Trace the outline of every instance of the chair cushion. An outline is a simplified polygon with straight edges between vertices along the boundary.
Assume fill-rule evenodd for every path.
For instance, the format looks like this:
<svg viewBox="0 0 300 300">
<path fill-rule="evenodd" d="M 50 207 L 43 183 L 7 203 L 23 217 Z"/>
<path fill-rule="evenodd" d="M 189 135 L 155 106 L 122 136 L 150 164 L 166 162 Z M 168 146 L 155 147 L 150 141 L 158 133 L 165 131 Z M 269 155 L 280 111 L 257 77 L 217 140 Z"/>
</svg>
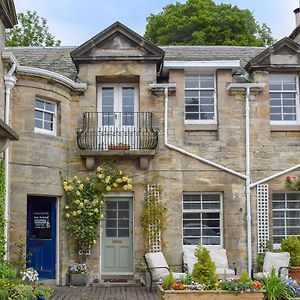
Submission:
<svg viewBox="0 0 300 300">
<path fill-rule="evenodd" d="M 280 267 L 287 267 L 289 266 L 290 258 L 290 254 L 287 252 L 266 252 L 264 260 L 263 269 L 264 272 L 269 273 L 271 272 L 272 268 L 273 267 L 274 267 L 278 273 L 278 271 Z M 282 275 L 287 275 L 287 269 L 283 269 L 282 271 Z"/>
<path fill-rule="evenodd" d="M 156 281 L 163 278 L 167 275 L 169 274 L 168 268 L 169 268 L 164 256 L 162 252 L 158 252 L 154 253 L 146 253 L 145 256 L 146 259 L 152 275 L 153 280 Z M 163 268 L 152 269 L 150 269 L 155 267 L 161 267 Z"/>
<path fill-rule="evenodd" d="M 268 274 L 264 272 L 257 272 L 259 273 L 255 273 L 254 272 L 253 277 L 255 280 L 260 280 L 266 278 Z"/>
<path fill-rule="evenodd" d="M 226 249 L 209 249 L 210 255 L 212 259 L 215 263 L 216 268 L 225 269 L 229 269 L 227 256 L 226 251 Z"/>
<path fill-rule="evenodd" d="M 226 276 L 226 275 L 230 276 L 235 275 L 235 271 L 233 269 L 225 268 L 216 268 L 216 274 L 219 275 Z"/>
<path fill-rule="evenodd" d="M 188 274 L 191 275 L 194 267 L 194 265 L 197 261 L 197 259 L 194 253 L 195 253 L 195 249 L 189 248 L 184 248 L 183 251 L 183 262 L 187 267 Z"/>
</svg>

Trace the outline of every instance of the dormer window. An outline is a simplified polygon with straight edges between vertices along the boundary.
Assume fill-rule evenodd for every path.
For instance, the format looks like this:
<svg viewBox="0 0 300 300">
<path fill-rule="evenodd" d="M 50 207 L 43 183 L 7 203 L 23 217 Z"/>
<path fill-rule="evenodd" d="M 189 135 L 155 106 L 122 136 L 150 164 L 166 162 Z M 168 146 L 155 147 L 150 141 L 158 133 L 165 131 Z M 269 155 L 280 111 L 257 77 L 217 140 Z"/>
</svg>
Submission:
<svg viewBox="0 0 300 300">
<path fill-rule="evenodd" d="M 214 74 L 186 74 L 185 77 L 185 124 L 216 124 L 216 111 L 215 82 L 215 78 Z"/>
<path fill-rule="evenodd" d="M 269 92 L 270 114 L 270 121 L 272 125 L 292 125 L 299 124 L 299 81 L 298 76 L 294 75 L 279 75 L 269 75 Z"/>
</svg>

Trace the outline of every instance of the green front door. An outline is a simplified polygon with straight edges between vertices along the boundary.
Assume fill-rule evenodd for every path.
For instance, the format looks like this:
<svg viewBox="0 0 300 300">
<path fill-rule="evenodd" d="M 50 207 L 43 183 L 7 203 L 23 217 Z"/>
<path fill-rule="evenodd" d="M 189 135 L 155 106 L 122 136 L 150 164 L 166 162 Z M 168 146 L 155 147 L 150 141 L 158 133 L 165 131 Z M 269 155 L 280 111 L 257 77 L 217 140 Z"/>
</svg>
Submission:
<svg viewBox="0 0 300 300">
<path fill-rule="evenodd" d="M 101 260 L 102 270 L 102 274 L 131 274 L 133 271 L 133 251 L 132 228 L 132 198 L 128 197 L 118 197 L 114 198 L 108 198 L 105 214 L 105 219 L 103 223 Z"/>
</svg>

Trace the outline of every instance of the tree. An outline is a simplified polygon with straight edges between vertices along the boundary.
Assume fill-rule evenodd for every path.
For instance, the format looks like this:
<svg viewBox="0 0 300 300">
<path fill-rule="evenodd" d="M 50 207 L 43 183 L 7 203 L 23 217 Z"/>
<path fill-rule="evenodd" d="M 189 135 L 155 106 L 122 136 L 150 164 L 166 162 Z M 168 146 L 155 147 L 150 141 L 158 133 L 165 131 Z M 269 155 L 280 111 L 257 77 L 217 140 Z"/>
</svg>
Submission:
<svg viewBox="0 0 300 300">
<path fill-rule="evenodd" d="M 147 18 L 147 23 L 144 37 L 159 45 L 228 45 L 251 46 L 264 46 L 272 44 L 274 40 L 271 35 L 270 28 L 265 24 L 259 25 L 254 18 L 253 13 L 246 9 L 240 9 L 236 6 L 222 3 L 218 5 L 212 0 L 187 0 L 187 3 L 181 3 L 171 4 L 164 7 L 162 12 L 156 15 L 152 14 Z"/>
<path fill-rule="evenodd" d="M 18 20 L 19 24 L 15 26 L 11 29 L 7 30 L 6 35 L 6 46 L 59 46 L 61 42 L 60 40 L 55 40 L 55 37 L 48 32 L 49 28 L 47 25 L 47 21 L 45 18 L 38 16 L 37 11 L 28 11 L 25 13 L 18 13 Z"/>
</svg>

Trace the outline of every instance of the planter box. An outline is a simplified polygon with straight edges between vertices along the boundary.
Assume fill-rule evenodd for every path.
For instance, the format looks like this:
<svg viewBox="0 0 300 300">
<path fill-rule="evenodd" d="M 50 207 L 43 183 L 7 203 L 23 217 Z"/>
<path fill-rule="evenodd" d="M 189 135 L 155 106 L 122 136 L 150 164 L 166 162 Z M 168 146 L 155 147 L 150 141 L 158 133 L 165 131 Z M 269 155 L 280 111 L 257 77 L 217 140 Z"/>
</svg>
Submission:
<svg viewBox="0 0 300 300">
<path fill-rule="evenodd" d="M 228 291 L 194 291 L 168 290 L 164 291 L 160 285 L 157 289 L 158 293 L 158 299 L 161 300 L 264 300 L 264 292 L 252 292 L 236 293 Z"/>
<path fill-rule="evenodd" d="M 88 282 L 88 278 L 87 274 L 69 274 L 68 277 L 68 285 L 71 286 L 86 286 Z"/>
</svg>

